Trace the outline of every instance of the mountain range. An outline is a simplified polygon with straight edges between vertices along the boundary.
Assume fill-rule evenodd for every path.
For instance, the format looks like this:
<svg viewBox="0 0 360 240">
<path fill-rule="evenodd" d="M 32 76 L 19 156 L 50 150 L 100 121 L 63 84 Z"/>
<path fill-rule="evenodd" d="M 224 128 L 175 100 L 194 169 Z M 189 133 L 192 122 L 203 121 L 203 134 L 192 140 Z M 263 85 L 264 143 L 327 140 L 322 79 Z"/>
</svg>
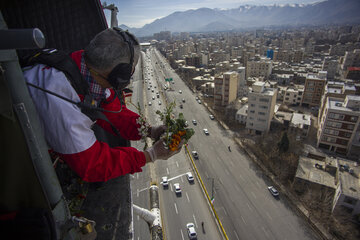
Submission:
<svg viewBox="0 0 360 240">
<path fill-rule="evenodd" d="M 312 25 L 335 24 L 347 24 L 360 23 L 360 0 L 328 0 L 311 4 L 296 4 L 264 6 L 245 5 L 232 9 L 218 9 L 202 8 L 180 12 L 175 12 L 165 17 L 156 20 L 149 24 L 144 25 L 142 28 L 132 28 L 122 25 L 120 27 L 127 29 L 138 37 L 149 36 L 161 31 L 182 32 L 200 32 L 245 30 L 252 28 L 278 26 L 293 26 Z"/>
</svg>

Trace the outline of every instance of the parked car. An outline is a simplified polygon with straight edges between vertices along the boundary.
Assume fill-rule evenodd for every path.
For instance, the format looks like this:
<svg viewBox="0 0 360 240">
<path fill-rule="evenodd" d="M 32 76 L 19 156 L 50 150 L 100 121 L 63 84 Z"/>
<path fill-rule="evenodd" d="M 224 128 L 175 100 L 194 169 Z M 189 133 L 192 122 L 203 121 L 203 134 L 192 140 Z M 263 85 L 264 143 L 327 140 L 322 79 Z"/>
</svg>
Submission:
<svg viewBox="0 0 360 240">
<path fill-rule="evenodd" d="M 197 125 L 197 121 L 194 119 L 193 118 L 192 123 L 195 125 Z"/>
<path fill-rule="evenodd" d="M 164 188 L 167 188 L 168 186 L 168 179 L 165 175 L 163 178 L 162 176 L 162 184 Z"/>
<path fill-rule="evenodd" d="M 268 189 L 270 192 L 274 197 L 278 197 L 279 196 L 279 192 L 272 186 L 268 186 Z"/>
<path fill-rule="evenodd" d="M 212 121 L 213 120 L 215 119 L 214 115 L 209 115 L 209 117 Z"/>
<path fill-rule="evenodd" d="M 155 96 L 152 96 L 152 100 L 155 100 Z"/>
<path fill-rule="evenodd" d="M 200 105 L 202 103 L 200 99 L 196 101 L 199 103 Z"/>
<path fill-rule="evenodd" d="M 158 104 L 161 105 L 162 104 L 161 101 L 158 101 Z"/>
<path fill-rule="evenodd" d="M 174 190 L 176 194 L 177 195 L 181 195 L 181 189 L 179 183 L 176 183 L 172 186 L 174 186 Z"/>
<path fill-rule="evenodd" d="M 150 107 L 152 104 L 151 100 L 148 104 Z"/>
<path fill-rule="evenodd" d="M 192 156 L 193 154 L 194 159 L 198 159 L 199 157 L 197 151 L 192 151 Z"/>
<path fill-rule="evenodd" d="M 190 223 L 186 224 L 186 225 L 188 233 L 189 239 L 197 239 L 197 235 L 194 224 L 193 223 Z"/>
<path fill-rule="evenodd" d="M 196 101 L 200 99 L 197 97 L 195 97 Z"/>
<path fill-rule="evenodd" d="M 189 182 L 189 183 L 193 183 L 194 182 L 194 178 L 191 172 L 188 172 L 186 175 Z"/>
<path fill-rule="evenodd" d="M 185 103 L 185 99 L 183 97 L 182 102 Z"/>
<path fill-rule="evenodd" d="M 182 90 L 179 90 L 179 93 L 182 94 Z"/>
<path fill-rule="evenodd" d="M 183 109 L 183 104 L 178 105 L 180 106 L 180 109 Z"/>
<path fill-rule="evenodd" d="M 204 133 L 207 135 L 209 135 L 209 133 L 208 129 L 203 129 Z"/>
</svg>

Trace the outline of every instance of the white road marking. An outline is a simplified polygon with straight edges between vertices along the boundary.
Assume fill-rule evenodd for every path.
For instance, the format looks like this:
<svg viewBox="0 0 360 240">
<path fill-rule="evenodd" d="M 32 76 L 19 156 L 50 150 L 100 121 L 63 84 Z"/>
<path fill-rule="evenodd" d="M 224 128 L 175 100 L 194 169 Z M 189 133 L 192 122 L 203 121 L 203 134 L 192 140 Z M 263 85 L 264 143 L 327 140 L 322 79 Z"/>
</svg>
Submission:
<svg viewBox="0 0 360 240">
<path fill-rule="evenodd" d="M 137 197 L 139 197 L 139 189 L 137 189 Z"/>
<path fill-rule="evenodd" d="M 227 212 L 223 206 L 222 208 L 226 216 L 228 215 Z"/>
<path fill-rule="evenodd" d="M 139 240 L 141 238 L 138 237 L 137 239 Z"/>
<path fill-rule="evenodd" d="M 222 180 L 219 176 L 219 181 L 222 185 L 223 184 Z"/>
<path fill-rule="evenodd" d="M 169 174 L 169 170 L 170 169 L 166 168 L 167 172 L 167 174 Z"/>
<path fill-rule="evenodd" d="M 177 206 L 175 202 L 174 205 L 176 214 L 178 214 Z"/>
<path fill-rule="evenodd" d="M 139 222 L 139 215 L 137 215 L 137 219 Z"/>
<path fill-rule="evenodd" d="M 170 189 L 173 193 L 173 189 L 172 184 L 168 184 L 170 185 Z"/>
<path fill-rule="evenodd" d="M 187 192 L 186 191 L 186 196 L 189 203 L 190 203 L 189 197 Z"/>
<path fill-rule="evenodd" d="M 226 169 L 225 168 L 225 173 L 228 175 L 230 175 L 229 171 Z"/>
<path fill-rule="evenodd" d="M 178 168 L 179 166 L 178 161 L 176 161 L 176 164 Z"/>
<path fill-rule="evenodd" d="M 180 177 L 182 182 L 184 182 L 182 175 L 181 177 Z"/>
<path fill-rule="evenodd" d="M 180 229 L 181 233 L 182 240 L 184 240 L 184 238 L 183 234 L 182 229 Z"/>
<path fill-rule="evenodd" d="M 248 203 L 247 204 L 247 205 L 250 211 L 251 210 L 252 212 L 252 209 Z"/>
<path fill-rule="evenodd" d="M 193 215 L 194 222 L 196 227 L 198 228 L 197 222 L 194 214 Z"/>
<path fill-rule="evenodd" d="M 273 220 L 271 216 L 267 211 L 266 213 L 270 220 Z"/>
<path fill-rule="evenodd" d="M 264 227 L 262 227 L 262 229 L 266 236 L 269 237 L 269 235 L 267 231 L 266 231 Z"/>
<path fill-rule="evenodd" d="M 236 232 L 235 230 L 234 233 L 237 239 L 240 240 L 237 233 Z"/>
<path fill-rule="evenodd" d="M 139 179 L 139 175 L 140 174 L 136 173 L 136 178 Z"/>
<path fill-rule="evenodd" d="M 256 200 L 256 194 L 255 196 L 254 192 L 251 192 L 251 193 Z"/>
<path fill-rule="evenodd" d="M 246 225 L 246 223 L 243 217 L 241 215 L 241 218 L 245 225 Z"/>
<path fill-rule="evenodd" d="M 205 174 L 208 179 L 209 177 L 209 176 L 207 172 L 205 170 Z"/>
</svg>

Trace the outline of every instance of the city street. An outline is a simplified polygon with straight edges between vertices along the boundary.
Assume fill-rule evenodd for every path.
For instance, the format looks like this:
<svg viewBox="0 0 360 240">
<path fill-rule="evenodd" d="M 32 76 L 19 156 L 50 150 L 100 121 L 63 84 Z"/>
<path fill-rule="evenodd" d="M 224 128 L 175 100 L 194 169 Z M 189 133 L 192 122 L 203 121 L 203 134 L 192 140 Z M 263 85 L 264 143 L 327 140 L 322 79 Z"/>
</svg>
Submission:
<svg viewBox="0 0 360 240">
<path fill-rule="evenodd" d="M 182 99 L 186 101 L 183 105 L 183 109 L 175 108 L 179 111 L 183 112 L 191 127 L 195 129 L 195 134 L 190 141 L 189 150 L 196 150 L 199 154 L 199 158 L 196 162 L 197 167 L 209 193 L 214 189 L 215 208 L 230 239 L 313 239 L 317 238 L 305 221 L 294 213 L 286 199 L 280 198 L 275 200 L 266 187 L 272 184 L 240 149 L 233 142 L 231 132 L 223 130 L 216 120 L 211 120 L 208 112 L 204 106 L 196 101 L 195 96 L 169 66 L 161 55 L 155 49 L 151 53 L 156 55 L 157 62 L 162 68 L 158 69 L 159 81 L 165 77 L 172 77 L 175 83 L 171 85 L 174 91 L 165 91 L 169 100 L 175 100 L 178 106 Z M 208 129 L 210 135 L 204 135 L 203 128 Z M 195 127 L 191 122 L 193 118 L 198 122 Z M 233 149 L 230 153 L 228 149 L 229 145 Z"/>
</svg>

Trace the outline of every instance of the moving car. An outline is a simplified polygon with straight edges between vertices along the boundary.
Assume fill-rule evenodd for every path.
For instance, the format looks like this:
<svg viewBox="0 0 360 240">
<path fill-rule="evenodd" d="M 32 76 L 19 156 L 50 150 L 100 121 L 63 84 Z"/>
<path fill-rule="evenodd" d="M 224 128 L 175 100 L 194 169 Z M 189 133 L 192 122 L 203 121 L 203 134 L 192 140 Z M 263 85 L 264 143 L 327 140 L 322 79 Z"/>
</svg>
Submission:
<svg viewBox="0 0 360 240">
<path fill-rule="evenodd" d="M 214 115 L 209 115 L 209 117 L 212 121 L 213 120 L 215 119 Z"/>
<path fill-rule="evenodd" d="M 272 186 L 268 186 L 268 189 L 270 192 L 274 197 L 278 197 L 279 196 L 279 192 Z"/>
<path fill-rule="evenodd" d="M 181 189 L 179 183 L 175 183 L 174 186 L 174 188 L 176 195 L 181 195 Z"/>
<path fill-rule="evenodd" d="M 203 129 L 204 133 L 207 135 L 209 135 L 209 133 L 208 129 Z"/>
<path fill-rule="evenodd" d="M 186 175 L 189 182 L 189 183 L 193 183 L 194 182 L 194 178 L 191 172 L 187 172 Z"/>
<path fill-rule="evenodd" d="M 168 186 L 168 179 L 165 175 L 163 178 L 162 176 L 162 184 L 164 188 L 167 188 Z"/>
<path fill-rule="evenodd" d="M 192 151 L 192 156 L 193 154 L 194 159 L 198 159 L 199 157 L 197 151 Z"/>
<path fill-rule="evenodd" d="M 197 125 L 197 121 L 194 119 L 193 118 L 192 123 L 195 125 Z"/>
<path fill-rule="evenodd" d="M 182 94 L 182 90 L 179 90 L 179 93 Z"/>
<path fill-rule="evenodd" d="M 189 239 L 197 239 L 197 234 L 195 230 L 195 227 L 193 223 L 190 223 L 186 224 L 186 225 L 188 233 Z"/>
</svg>

